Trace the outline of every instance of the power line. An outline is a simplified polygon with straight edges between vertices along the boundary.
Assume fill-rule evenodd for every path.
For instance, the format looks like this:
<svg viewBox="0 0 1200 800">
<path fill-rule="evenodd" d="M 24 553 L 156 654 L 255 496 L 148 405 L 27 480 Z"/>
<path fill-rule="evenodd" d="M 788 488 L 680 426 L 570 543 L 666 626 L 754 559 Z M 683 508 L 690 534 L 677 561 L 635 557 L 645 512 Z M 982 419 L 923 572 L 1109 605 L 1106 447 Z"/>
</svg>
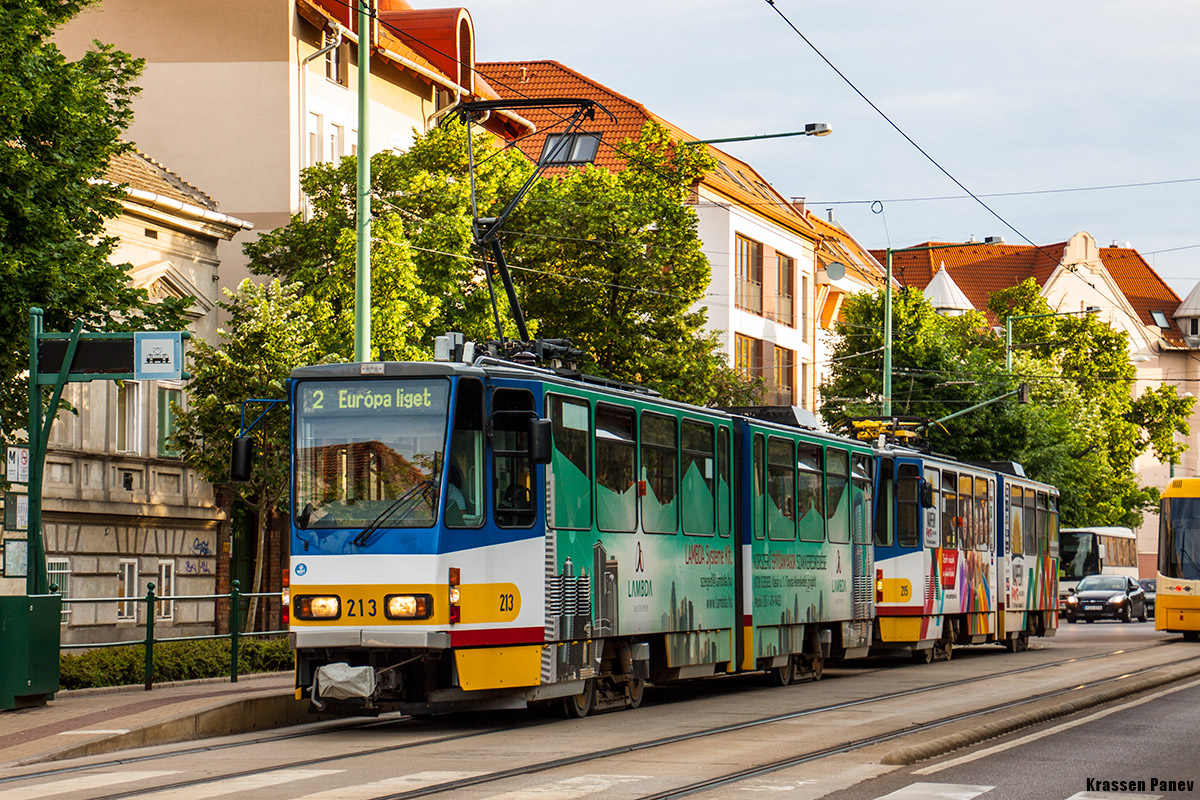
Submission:
<svg viewBox="0 0 1200 800">
<path fill-rule="evenodd" d="M 993 193 L 981 193 L 977 195 L 951 195 L 893 198 L 884 200 L 805 200 L 814 205 L 869 205 L 877 201 L 892 203 L 938 201 L 1002 197 L 1034 196 L 1041 195 L 1097 191 L 1167 185 L 1196 182 L 1200 182 L 1200 177 L 1179 179 L 1096 186 L 1038 190 L 1029 190 Z"/>
</svg>

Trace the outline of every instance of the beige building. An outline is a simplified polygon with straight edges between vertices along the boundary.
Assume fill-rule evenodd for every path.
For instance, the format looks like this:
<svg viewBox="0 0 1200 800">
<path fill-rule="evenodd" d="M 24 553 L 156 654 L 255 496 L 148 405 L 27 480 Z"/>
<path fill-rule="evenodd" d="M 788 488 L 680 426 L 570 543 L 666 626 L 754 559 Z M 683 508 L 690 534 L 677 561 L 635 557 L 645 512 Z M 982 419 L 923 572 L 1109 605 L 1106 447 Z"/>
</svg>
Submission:
<svg viewBox="0 0 1200 800">
<path fill-rule="evenodd" d="M 356 153 L 358 136 L 357 18 L 344 0 L 190 0 L 184 1 L 104 0 L 85 10 L 59 33 L 55 41 L 73 59 L 98 38 L 147 61 L 127 138 L 219 197 L 228 212 L 264 232 L 283 225 L 303 209 L 298 180 L 300 168 Z M 426 132 L 457 99 L 496 99 L 496 94 L 473 71 L 475 32 L 466 9 L 414 10 L 403 0 L 377 0 L 378 19 L 371 28 L 369 139 L 371 152 L 407 149 L 416 132 Z M 249 234 L 242 234 L 221 249 L 222 285 L 234 287 L 246 275 L 241 247 Z M 532 129 L 519 115 L 505 112 L 492 114 L 483 126 L 508 138 Z"/>
<path fill-rule="evenodd" d="M 79 413 L 60 412 L 52 429 L 45 464 L 43 495 L 43 527 L 50 581 L 68 598 L 143 597 L 151 581 L 160 596 L 213 594 L 217 590 L 218 552 L 228 546 L 228 533 L 221 539 L 212 488 L 180 459 L 167 440 L 176 425 L 171 403 L 187 407 L 184 386 L 180 381 L 98 381 L 68 384 L 63 396 Z M 132 152 L 116 157 L 105 174 L 108 180 L 125 185 L 121 215 L 107 223 L 105 233 L 120 240 L 112 258 L 115 264 L 128 264 L 133 285 L 146 289 L 151 298 L 194 297 L 188 332 L 211 341 L 216 338 L 217 245 L 250 228 L 250 224 L 220 212 L 214 200 L 142 153 Z M 64 603 L 63 643 L 107 642 L 143 638 L 144 603 Z M 155 623 L 158 633 L 170 636 L 212 633 L 215 604 L 211 601 L 178 601 L 158 604 Z M 3 579 L 3 594 L 23 593 L 24 579 Z"/>
</svg>

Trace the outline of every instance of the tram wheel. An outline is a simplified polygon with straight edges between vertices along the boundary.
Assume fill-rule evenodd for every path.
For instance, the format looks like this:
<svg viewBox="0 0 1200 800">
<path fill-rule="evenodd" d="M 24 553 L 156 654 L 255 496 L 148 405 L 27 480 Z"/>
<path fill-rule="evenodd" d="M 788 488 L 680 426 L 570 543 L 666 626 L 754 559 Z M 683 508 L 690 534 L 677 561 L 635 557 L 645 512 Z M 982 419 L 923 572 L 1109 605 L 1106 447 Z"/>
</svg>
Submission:
<svg viewBox="0 0 1200 800">
<path fill-rule="evenodd" d="M 595 684 L 593 679 L 586 679 L 584 691 L 579 694 L 563 698 L 563 713 L 569 719 L 577 719 L 586 717 L 592 710 L 595 700 Z"/>
<path fill-rule="evenodd" d="M 644 695 L 645 683 L 644 679 L 630 679 L 626 684 L 626 707 L 629 709 L 637 709 L 642 703 Z"/>
<path fill-rule="evenodd" d="M 809 669 L 810 675 L 813 681 L 820 681 L 823 676 L 823 668 L 824 660 L 822 655 L 818 654 L 809 659 Z"/>
<path fill-rule="evenodd" d="M 787 664 L 783 666 L 774 668 L 770 671 L 774 684 L 778 686 L 786 686 L 791 684 L 795 681 L 796 673 L 796 668 L 795 661 L 789 657 Z"/>
<path fill-rule="evenodd" d="M 1189 642 L 1196 642 L 1200 641 L 1200 631 L 1183 631 L 1183 637 L 1184 641 Z"/>
<path fill-rule="evenodd" d="M 942 660 L 947 661 L 951 660 L 953 652 L 953 643 L 949 638 L 937 640 L 931 650 L 933 660 Z"/>
<path fill-rule="evenodd" d="M 912 654 L 912 660 L 919 664 L 928 664 L 932 662 L 933 658 L 933 648 L 929 648 L 914 650 Z"/>
</svg>

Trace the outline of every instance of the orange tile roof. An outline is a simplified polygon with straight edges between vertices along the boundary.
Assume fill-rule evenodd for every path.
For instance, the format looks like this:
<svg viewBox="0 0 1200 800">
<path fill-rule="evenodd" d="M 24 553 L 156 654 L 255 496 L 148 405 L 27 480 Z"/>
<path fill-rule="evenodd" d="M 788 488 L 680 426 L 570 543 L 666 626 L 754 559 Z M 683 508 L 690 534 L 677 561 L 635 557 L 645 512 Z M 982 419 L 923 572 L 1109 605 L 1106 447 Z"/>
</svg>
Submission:
<svg viewBox="0 0 1200 800">
<path fill-rule="evenodd" d="M 813 214 L 807 213 L 807 219 L 821 238 L 822 246 L 818 249 L 817 256 L 820 267 L 825 269 L 830 262 L 838 261 L 844 264 L 852 278 L 872 286 L 883 285 L 884 272 L 870 251 L 864 248 L 846 231 L 836 223 L 828 222 Z"/>
<path fill-rule="evenodd" d="M 985 311 L 993 322 L 998 321 L 986 310 L 990 294 L 1015 286 L 1031 276 L 1041 288 L 1059 265 L 1067 243 L 1063 242 L 1041 246 L 926 242 L 913 247 L 939 247 L 935 250 L 902 251 L 892 253 L 893 276 L 902 284 L 924 290 L 943 262 L 950 276 L 977 309 Z M 1172 324 L 1161 332 L 1172 345 L 1182 345 L 1181 334 L 1171 316 L 1181 300 L 1134 249 L 1110 247 L 1099 249 L 1101 261 L 1144 325 L 1156 326 L 1150 311 L 1161 310 Z M 872 255 L 886 266 L 886 250 L 872 250 Z"/>
<path fill-rule="evenodd" d="M 218 204 L 212 197 L 185 181 L 178 175 L 147 155 L 137 150 L 131 150 L 112 157 L 105 171 L 105 179 L 118 184 L 124 184 L 133 189 L 144 191 L 214 212 L 218 210 Z"/>
<path fill-rule="evenodd" d="M 597 109 L 594 119 L 582 123 L 580 131 L 602 134 L 600 149 L 593 163 L 611 170 L 619 170 L 625 165 L 618 144 L 628 139 L 637 139 L 645 122 L 651 120 L 667 128 L 675 142 L 693 141 L 697 138 L 650 111 L 643 105 L 554 60 L 479 63 L 475 66 L 503 98 L 569 97 L 595 100 L 613 113 L 615 121 Z M 817 236 L 807 217 L 798 211 L 751 166 L 710 145 L 704 145 L 711 156 L 725 167 L 708 172 L 703 181 L 704 185 L 739 206 L 749 208 L 811 238 Z M 561 132 L 569 112 L 562 110 L 523 109 L 521 114 L 538 125 L 538 133 L 518 141 L 518 147 L 534 162 L 540 156 L 547 134 Z M 563 171 L 567 167 L 554 167 L 546 172 Z"/>
</svg>

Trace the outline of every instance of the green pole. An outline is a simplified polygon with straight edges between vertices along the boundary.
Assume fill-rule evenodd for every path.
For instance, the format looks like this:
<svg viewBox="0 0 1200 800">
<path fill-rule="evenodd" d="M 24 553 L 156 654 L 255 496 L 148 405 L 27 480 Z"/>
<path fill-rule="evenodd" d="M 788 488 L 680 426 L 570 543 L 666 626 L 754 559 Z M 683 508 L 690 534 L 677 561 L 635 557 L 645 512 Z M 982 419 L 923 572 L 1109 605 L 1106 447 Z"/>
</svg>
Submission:
<svg viewBox="0 0 1200 800">
<path fill-rule="evenodd" d="M 1011 373 L 1012 367 L 1012 316 L 1005 320 L 1005 365 L 1006 372 Z"/>
<path fill-rule="evenodd" d="M 240 612 L 240 582 L 235 579 L 231 584 L 229 617 L 230 621 L 231 651 L 230 682 L 237 682 L 238 676 L 238 671 Z"/>
<path fill-rule="evenodd" d="M 892 272 L 892 249 L 888 248 L 886 254 L 883 337 L 884 341 L 883 388 L 883 404 L 882 415 L 889 418 L 892 414 L 892 292 L 891 288 Z"/>
<path fill-rule="evenodd" d="M 26 592 L 29 596 L 38 594 L 40 576 L 36 556 L 40 539 L 41 505 L 41 470 L 43 461 L 38 450 L 40 441 L 41 421 L 40 389 L 37 383 L 38 365 L 38 334 L 42 332 L 43 310 L 34 306 L 30 311 L 29 370 L 29 423 L 27 433 L 27 440 L 30 453 L 28 492 L 27 548 Z"/>
<path fill-rule="evenodd" d="M 355 331 L 354 358 L 358 363 L 371 360 L 370 289 L 370 191 L 371 183 L 369 137 L 369 93 L 371 30 L 368 0 L 359 0 L 358 19 L 358 91 L 357 198 L 357 244 L 355 298 Z"/>
</svg>

